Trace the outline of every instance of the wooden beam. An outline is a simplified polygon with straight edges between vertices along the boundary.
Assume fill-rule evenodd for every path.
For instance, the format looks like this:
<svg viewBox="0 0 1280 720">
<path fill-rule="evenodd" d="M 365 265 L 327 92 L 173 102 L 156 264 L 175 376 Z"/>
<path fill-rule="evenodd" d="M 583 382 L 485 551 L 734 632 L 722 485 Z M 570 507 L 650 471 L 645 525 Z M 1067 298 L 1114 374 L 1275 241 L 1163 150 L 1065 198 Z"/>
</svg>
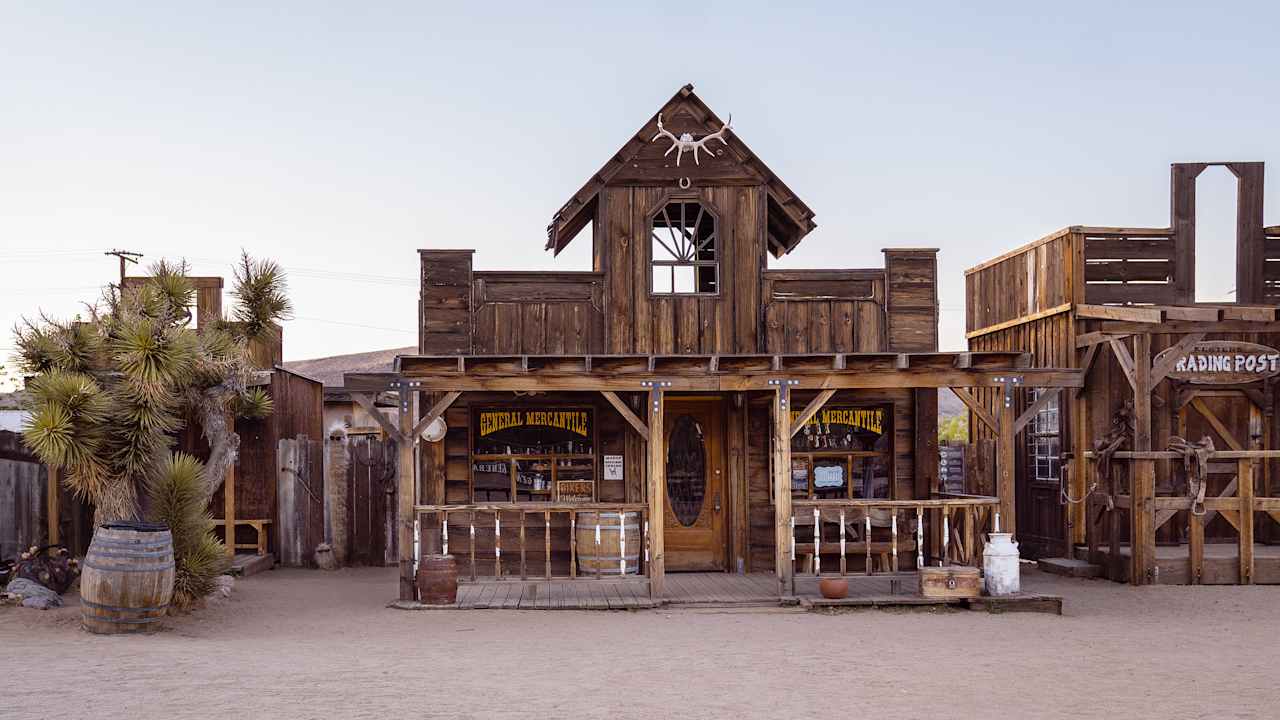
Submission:
<svg viewBox="0 0 1280 720">
<path fill-rule="evenodd" d="M 235 496 L 235 463 L 229 463 L 225 471 L 223 489 L 224 494 L 225 550 L 228 557 L 234 557 L 236 541 L 236 530 L 235 519 L 236 515 Z"/>
<path fill-rule="evenodd" d="M 649 429 L 643 421 L 619 398 L 615 392 L 602 389 L 601 393 L 605 398 L 631 426 L 641 438 L 648 442 L 650 437 Z"/>
<path fill-rule="evenodd" d="M 772 418 L 773 422 L 772 442 L 775 543 L 775 566 L 779 595 L 785 597 L 794 596 L 794 565 L 790 549 L 793 541 L 791 485 L 790 481 L 791 467 L 790 386 L 782 380 L 776 387 L 773 404 Z"/>
<path fill-rule="evenodd" d="M 665 595 L 665 586 L 664 501 L 666 492 L 665 479 L 666 454 L 664 420 L 664 394 L 661 387 L 654 386 L 649 389 L 647 414 L 650 419 L 648 425 L 652 430 L 647 445 L 648 452 L 647 497 L 649 524 L 649 576 L 651 599 L 662 599 Z"/>
<path fill-rule="evenodd" d="M 1066 312 L 1072 308 L 1071 303 L 1064 303 L 1060 305 L 1024 316 L 967 332 L 966 339 L 971 339 L 1002 330 L 1007 329 Z"/>
<path fill-rule="evenodd" d="M 1133 390 L 1137 393 L 1137 387 L 1135 375 L 1135 361 L 1122 342 L 1119 339 L 1113 338 L 1110 341 L 1110 346 L 1121 369 Z M 1143 337 L 1140 335 L 1134 335 L 1136 344 L 1136 337 Z M 1147 339 L 1148 347 L 1150 340 L 1148 335 Z"/>
<path fill-rule="evenodd" d="M 353 392 L 351 395 L 352 399 L 374 419 L 390 439 L 400 442 L 403 438 L 399 429 L 387 419 L 385 415 L 377 409 L 374 403 L 373 396 L 362 393 L 357 393 Z"/>
<path fill-rule="evenodd" d="M 995 418 L 967 389 L 959 387 L 952 387 L 952 391 L 974 414 L 993 434 L 999 434 L 1000 429 Z"/>
<path fill-rule="evenodd" d="M 1210 425 L 1222 438 L 1232 450 L 1245 450 L 1244 446 L 1233 434 L 1226 426 L 1199 397 L 1193 397 L 1189 404 L 1198 411 Z"/>
<path fill-rule="evenodd" d="M 58 466 L 50 465 L 47 470 L 47 531 L 48 543 L 54 545 L 60 544 L 60 470 Z"/>
<path fill-rule="evenodd" d="M 1081 334 L 1076 337 L 1076 348 L 1084 348 L 1092 345 L 1109 342 L 1118 339 L 1123 339 L 1134 333 L 1132 332 L 1125 333 L 1107 332 L 1100 332 L 1096 331 Z"/>
<path fill-rule="evenodd" d="M 1040 411 L 1054 399 L 1058 396 L 1060 389 L 1048 389 L 1041 393 L 1034 403 L 1025 410 L 1016 419 L 1014 425 L 1014 433 L 1020 433 L 1025 427 L 1036 415 Z"/>
<path fill-rule="evenodd" d="M 1075 307 L 1076 318 L 1108 320 L 1115 320 L 1129 322 L 1152 323 L 1161 323 L 1164 319 L 1163 311 L 1156 308 L 1125 306 L 1085 304 L 1080 304 Z"/>
<path fill-rule="evenodd" d="M 1254 562 L 1254 512 L 1253 503 L 1254 497 L 1253 460 L 1238 460 L 1237 475 L 1240 481 L 1238 491 L 1240 505 L 1238 527 L 1239 584 L 1253 584 Z"/>
<path fill-rule="evenodd" d="M 397 535 L 399 562 L 399 599 L 409 601 L 417 599 L 413 548 L 414 508 L 417 500 L 416 479 L 417 475 L 413 441 L 413 401 L 417 392 L 409 390 L 402 382 L 398 395 L 397 462 L 395 472 L 397 492 Z"/>
<path fill-rule="evenodd" d="M 1176 344 L 1165 352 L 1165 357 L 1153 365 L 1151 379 L 1153 388 L 1166 378 L 1168 373 L 1172 371 L 1179 359 L 1196 343 L 1201 342 L 1207 333 L 1200 332 L 1186 335 Z"/>
<path fill-rule="evenodd" d="M 790 431 L 790 436 L 794 437 L 812 417 L 814 417 L 836 392 L 835 390 L 823 390 L 813 399 L 795 419 L 792 423 Z"/>
<path fill-rule="evenodd" d="M 414 441 L 422 434 L 433 421 L 442 416 L 453 403 L 460 397 L 462 393 L 457 391 L 445 392 L 443 397 L 432 407 L 426 415 L 419 419 L 413 427 L 409 437 Z"/>
<path fill-rule="evenodd" d="M 1137 585 L 1151 584 L 1154 580 L 1155 564 L 1155 460 L 1138 460 L 1133 463 L 1132 496 L 1133 506 L 1130 511 L 1131 531 L 1131 583 Z M 1136 452 L 1151 451 L 1152 418 L 1151 413 L 1152 400 L 1150 335 L 1137 333 L 1134 337 L 1134 354 L 1131 360 L 1134 376 L 1134 448 Z M 1112 343 L 1113 351 L 1119 343 Z"/>
<path fill-rule="evenodd" d="M 1014 404 L 1010 395 L 1011 388 L 1005 390 L 999 402 L 999 435 L 997 439 L 997 476 L 996 481 L 997 495 L 1000 500 L 1000 532 L 1016 533 L 1015 467 L 1016 457 L 1015 439 L 1016 433 L 1014 426 L 1016 421 Z"/>
<path fill-rule="evenodd" d="M 1099 353 L 1100 344 L 1095 343 L 1089 345 L 1084 359 L 1081 365 L 1082 374 L 1087 377 Z M 1073 393 L 1075 398 L 1079 398 L 1083 393 L 1086 388 L 1083 384 L 1081 387 L 1074 389 Z"/>
</svg>

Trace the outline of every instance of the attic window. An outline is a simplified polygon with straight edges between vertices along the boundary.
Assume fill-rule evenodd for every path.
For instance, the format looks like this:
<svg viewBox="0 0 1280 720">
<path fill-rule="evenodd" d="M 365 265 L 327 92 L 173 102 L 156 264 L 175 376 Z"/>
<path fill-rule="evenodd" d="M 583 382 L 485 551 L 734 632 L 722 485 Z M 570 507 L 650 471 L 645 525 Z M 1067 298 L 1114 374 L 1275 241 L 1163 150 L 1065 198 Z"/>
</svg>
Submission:
<svg viewBox="0 0 1280 720">
<path fill-rule="evenodd" d="M 718 273 L 717 220 L 713 213 L 694 200 L 675 200 L 666 205 L 653 216 L 651 232 L 651 266 L 652 273 L 651 292 L 656 295 L 699 294 L 717 294 L 719 290 Z"/>
</svg>

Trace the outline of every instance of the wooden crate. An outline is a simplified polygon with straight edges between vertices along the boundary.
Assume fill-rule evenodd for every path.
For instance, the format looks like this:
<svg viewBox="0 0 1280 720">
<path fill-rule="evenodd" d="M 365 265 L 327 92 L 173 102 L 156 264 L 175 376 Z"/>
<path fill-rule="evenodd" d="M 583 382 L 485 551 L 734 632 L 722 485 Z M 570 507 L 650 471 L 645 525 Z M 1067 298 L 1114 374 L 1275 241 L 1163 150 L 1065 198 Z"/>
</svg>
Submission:
<svg viewBox="0 0 1280 720">
<path fill-rule="evenodd" d="M 982 596 L 982 578 L 978 568 L 965 566 L 947 566 L 945 567 L 925 567 L 920 570 L 920 591 L 922 596 L 930 598 L 974 598 Z"/>
</svg>

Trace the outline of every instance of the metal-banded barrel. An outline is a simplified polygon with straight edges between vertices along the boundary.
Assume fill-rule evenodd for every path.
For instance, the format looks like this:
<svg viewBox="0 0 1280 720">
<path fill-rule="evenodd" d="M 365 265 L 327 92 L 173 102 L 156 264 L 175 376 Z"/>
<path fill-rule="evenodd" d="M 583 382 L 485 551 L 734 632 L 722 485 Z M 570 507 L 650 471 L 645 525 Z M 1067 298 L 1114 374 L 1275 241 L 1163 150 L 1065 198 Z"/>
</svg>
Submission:
<svg viewBox="0 0 1280 720">
<path fill-rule="evenodd" d="M 80 581 L 82 610 L 82 625 L 88 631 L 99 634 L 116 634 L 145 632 L 156 629 L 157 623 L 164 615 L 172 599 L 175 571 L 172 536 L 167 526 L 161 524 L 134 522 L 113 522 L 101 525 L 96 531 L 84 562 Z"/>
<path fill-rule="evenodd" d="M 580 573 L 590 575 L 618 575 L 622 574 L 625 562 L 625 574 L 637 574 L 639 570 L 639 559 L 642 549 L 639 513 L 634 511 L 622 513 L 612 512 L 580 511 L 576 517 L 577 556 Z"/>
</svg>

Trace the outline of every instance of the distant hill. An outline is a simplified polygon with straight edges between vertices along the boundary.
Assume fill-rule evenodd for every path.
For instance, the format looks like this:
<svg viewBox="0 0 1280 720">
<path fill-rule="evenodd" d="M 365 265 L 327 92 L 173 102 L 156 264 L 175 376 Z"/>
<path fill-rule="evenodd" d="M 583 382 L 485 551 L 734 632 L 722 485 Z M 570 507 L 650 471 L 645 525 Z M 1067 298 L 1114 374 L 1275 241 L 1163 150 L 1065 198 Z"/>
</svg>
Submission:
<svg viewBox="0 0 1280 720">
<path fill-rule="evenodd" d="M 320 382 L 327 388 L 340 388 L 344 385 L 343 374 L 350 372 L 391 372 L 397 355 L 412 355 L 417 353 L 417 346 L 407 347 L 286 362 L 281 364 L 288 370 Z"/>
<path fill-rule="evenodd" d="M 949 389 L 943 388 L 939 390 L 939 417 L 942 419 L 965 414 L 968 410 L 961 400 Z"/>
</svg>

